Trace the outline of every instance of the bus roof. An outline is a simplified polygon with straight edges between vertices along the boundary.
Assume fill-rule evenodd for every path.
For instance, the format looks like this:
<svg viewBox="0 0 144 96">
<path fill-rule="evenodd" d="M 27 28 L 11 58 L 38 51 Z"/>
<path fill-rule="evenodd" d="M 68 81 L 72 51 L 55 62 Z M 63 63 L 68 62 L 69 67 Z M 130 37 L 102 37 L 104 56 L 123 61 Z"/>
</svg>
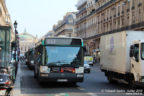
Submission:
<svg viewBox="0 0 144 96">
<path fill-rule="evenodd" d="M 82 38 L 76 37 L 45 37 L 47 38 L 43 38 L 36 43 L 35 45 L 38 46 L 43 44 L 41 43 L 45 40 L 50 39 L 78 39 L 82 40 Z"/>
<path fill-rule="evenodd" d="M 69 39 L 81 39 L 83 38 L 75 37 L 47 37 L 44 39 L 52 38 L 56 39 L 54 38 L 59 38 L 66 39 L 64 38 Z"/>
</svg>

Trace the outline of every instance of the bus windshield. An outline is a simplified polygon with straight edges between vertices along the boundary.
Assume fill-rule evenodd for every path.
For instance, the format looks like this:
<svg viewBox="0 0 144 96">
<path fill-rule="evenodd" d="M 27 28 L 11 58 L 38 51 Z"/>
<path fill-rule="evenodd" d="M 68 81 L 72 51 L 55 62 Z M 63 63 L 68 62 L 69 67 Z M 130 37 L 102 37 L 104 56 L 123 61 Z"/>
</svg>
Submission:
<svg viewBox="0 0 144 96">
<path fill-rule="evenodd" d="M 69 46 L 71 47 L 67 46 L 69 47 L 57 46 L 46 46 L 46 65 L 49 66 L 71 66 L 75 67 L 75 66 L 83 64 L 81 63 L 82 61 L 82 56 L 81 47 L 73 47 Z"/>
</svg>

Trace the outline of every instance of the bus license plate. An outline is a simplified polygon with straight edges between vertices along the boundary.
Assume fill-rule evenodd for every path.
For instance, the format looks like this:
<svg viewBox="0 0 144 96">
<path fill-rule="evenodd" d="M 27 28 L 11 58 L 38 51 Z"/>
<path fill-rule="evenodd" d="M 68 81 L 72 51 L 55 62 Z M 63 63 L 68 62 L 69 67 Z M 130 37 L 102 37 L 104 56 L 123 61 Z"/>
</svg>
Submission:
<svg viewBox="0 0 144 96">
<path fill-rule="evenodd" d="M 61 82 L 67 82 L 69 80 L 65 79 L 59 79 L 56 81 Z"/>
</svg>

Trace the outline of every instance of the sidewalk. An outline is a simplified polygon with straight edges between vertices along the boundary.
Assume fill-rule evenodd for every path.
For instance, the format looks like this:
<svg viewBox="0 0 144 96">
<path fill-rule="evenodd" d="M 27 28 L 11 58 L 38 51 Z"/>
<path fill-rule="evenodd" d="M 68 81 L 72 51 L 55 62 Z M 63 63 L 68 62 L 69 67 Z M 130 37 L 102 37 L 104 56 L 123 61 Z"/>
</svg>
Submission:
<svg viewBox="0 0 144 96">
<path fill-rule="evenodd" d="M 14 86 L 14 87 L 10 93 L 10 96 L 21 96 L 21 89 L 20 85 L 21 71 L 21 65 L 19 61 L 17 74 L 16 80 Z"/>
</svg>

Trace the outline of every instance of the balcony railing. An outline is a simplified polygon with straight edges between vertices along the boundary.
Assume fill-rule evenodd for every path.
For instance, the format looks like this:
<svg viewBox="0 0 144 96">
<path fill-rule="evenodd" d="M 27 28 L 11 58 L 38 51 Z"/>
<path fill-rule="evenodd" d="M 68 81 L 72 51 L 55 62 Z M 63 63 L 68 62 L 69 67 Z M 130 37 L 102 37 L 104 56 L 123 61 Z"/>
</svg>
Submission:
<svg viewBox="0 0 144 96">
<path fill-rule="evenodd" d="M 86 16 L 85 16 L 80 19 L 76 21 L 76 25 L 77 24 L 82 21 L 86 19 L 88 16 L 87 14 Z"/>
<path fill-rule="evenodd" d="M 103 9 L 104 8 L 105 8 L 116 1 L 117 0 L 112 0 L 108 2 L 102 6 L 96 9 L 95 11 L 88 15 L 89 16 L 90 16 Z"/>
<path fill-rule="evenodd" d="M 136 24 L 134 24 L 127 26 L 117 29 L 112 30 L 110 31 L 106 31 L 108 32 L 98 34 L 98 33 L 93 36 L 86 38 L 85 39 L 85 40 L 99 37 L 103 35 L 105 35 L 119 32 L 124 31 L 131 30 L 135 30 L 142 27 L 144 28 L 144 21 Z"/>
<path fill-rule="evenodd" d="M 83 20 L 84 20 L 88 17 L 103 9 L 104 8 L 105 8 L 116 1 L 117 0 L 112 0 L 108 2 L 94 11 L 92 12 L 90 12 L 92 13 L 80 19 L 76 22 L 76 24 Z M 96 0 L 96 2 L 97 2 L 97 1 Z"/>
<path fill-rule="evenodd" d="M 81 9 L 76 15 L 77 15 L 77 16 L 83 12 L 86 11 L 86 8 Z"/>
<path fill-rule="evenodd" d="M 57 35 L 57 36 L 64 32 L 72 32 L 74 30 L 72 29 L 65 29 L 55 34 Z"/>
</svg>

